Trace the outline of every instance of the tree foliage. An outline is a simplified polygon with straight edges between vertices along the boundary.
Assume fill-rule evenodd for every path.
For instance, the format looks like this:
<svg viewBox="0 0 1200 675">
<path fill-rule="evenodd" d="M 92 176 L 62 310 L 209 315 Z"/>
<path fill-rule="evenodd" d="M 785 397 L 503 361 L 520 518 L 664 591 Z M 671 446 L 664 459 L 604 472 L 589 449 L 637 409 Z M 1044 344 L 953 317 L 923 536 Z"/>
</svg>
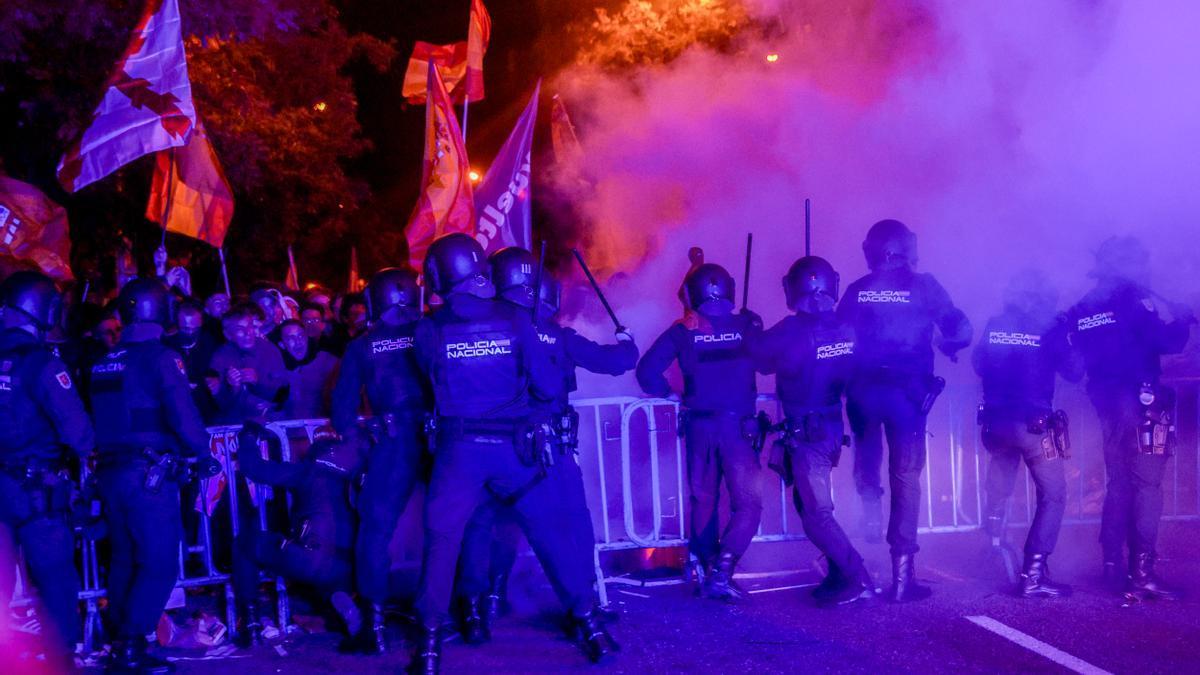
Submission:
<svg viewBox="0 0 1200 675">
<path fill-rule="evenodd" d="M 717 48 L 726 47 L 734 35 L 751 20 L 740 0 L 669 0 L 654 2 L 643 0 L 628 0 L 614 12 L 597 7 L 594 20 L 582 32 L 585 37 L 577 58 L 580 63 L 616 70 L 636 65 L 666 63 L 674 59 L 694 44 L 704 44 Z"/>
<path fill-rule="evenodd" d="M 368 148 L 356 118 L 357 101 L 347 66 L 363 60 L 382 70 L 396 57 L 392 46 L 375 38 L 345 31 L 330 0 L 179 0 L 196 105 L 236 194 L 236 214 L 227 244 L 234 267 L 245 270 L 244 277 L 282 277 L 286 244 L 295 243 L 305 276 L 335 281 L 344 278 L 346 257 L 326 255 L 330 250 L 349 250 L 339 242 L 356 213 L 371 195 L 365 182 L 349 174 L 343 164 Z M 152 242 L 154 229 L 142 219 L 151 161 L 143 160 L 73 196 L 64 195 L 55 185 L 53 171 L 61 152 L 86 124 L 102 93 L 100 89 L 142 11 L 142 0 L 7 0 L 0 16 L 0 145 L 7 172 L 43 187 L 67 206 L 71 214 L 76 266 L 87 276 L 108 273 L 111 247 L 121 233 Z M 172 242 L 172 248 L 190 249 L 212 258 L 202 246 Z M 154 247 L 142 245 L 143 256 Z"/>
</svg>

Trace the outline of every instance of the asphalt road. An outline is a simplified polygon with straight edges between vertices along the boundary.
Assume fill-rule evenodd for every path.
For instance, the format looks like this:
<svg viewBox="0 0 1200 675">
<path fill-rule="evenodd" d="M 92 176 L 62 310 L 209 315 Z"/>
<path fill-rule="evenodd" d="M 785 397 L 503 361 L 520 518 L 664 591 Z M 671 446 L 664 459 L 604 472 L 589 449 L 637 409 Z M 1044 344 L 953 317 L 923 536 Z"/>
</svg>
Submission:
<svg viewBox="0 0 1200 675">
<path fill-rule="evenodd" d="M 476 648 L 450 642 L 443 657 L 445 672 L 543 672 L 547 671 L 767 673 L 800 672 L 934 673 L 1057 672 L 1170 673 L 1196 672 L 1200 665 L 1200 523 L 1164 524 L 1159 570 L 1192 598 L 1181 601 L 1124 606 L 1120 598 L 1101 590 L 1094 527 L 1078 526 L 1066 529 L 1051 567 L 1055 578 L 1075 585 L 1075 596 L 1061 601 L 1025 601 L 1010 595 L 978 534 L 925 535 L 917 573 L 935 590 L 932 599 L 907 605 L 882 604 L 829 610 L 816 608 L 807 593 L 818 578 L 815 549 L 805 542 L 755 545 L 746 559 L 741 584 L 753 593 L 750 602 L 733 606 L 697 599 L 686 585 L 610 584 L 610 600 L 623 616 L 611 631 L 623 647 L 614 665 L 602 669 L 588 665 L 577 648 L 558 633 L 553 599 L 531 560 L 516 578 L 518 607 L 495 628 L 493 642 Z M 181 673 L 264 673 L 399 672 L 408 661 L 403 622 L 394 622 L 395 653 L 380 657 L 350 657 L 337 654 L 335 633 L 294 634 L 274 644 L 212 660 L 179 660 Z M 886 546 L 861 546 L 881 586 L 890 575 Z"/>
</svg>

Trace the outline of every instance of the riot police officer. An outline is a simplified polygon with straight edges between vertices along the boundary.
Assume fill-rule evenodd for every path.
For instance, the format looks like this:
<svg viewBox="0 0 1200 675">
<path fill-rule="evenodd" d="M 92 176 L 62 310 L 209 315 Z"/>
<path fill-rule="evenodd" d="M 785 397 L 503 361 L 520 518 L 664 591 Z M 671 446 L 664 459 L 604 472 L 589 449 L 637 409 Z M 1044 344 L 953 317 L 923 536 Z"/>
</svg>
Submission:
<svg viewBox="0 0 1200 675">
<path fill-rule="evenodd" d="M 192 398 L 183 359 L 160 340 L 172 316 L 172 297 L 165 285 L 155 279 L 134 279 L 121 290 L 117 302 L 125 329 L 117 346 L 92 366 L 89 392 L 98 453 L 96 478 L 110 537 L 111 557 L 108 584 L 109 616 L 114 632 L 113 666 L 118 670 L 159 673 L 174 670 L 172 665 L 147 653 L 146 635 L 155 628 L 177 578 L 182 525 L 178 482 L 185 474 L 184 459 L 194 459 L 201 475 L 210 476 L 218 468 L 209 453 L 209 437 Z"/>
<path fill-rule="evenodd" d="M 453 233 L 434 241 L 424 262 L 424 277 L 445 304 L 417 326 L 416 341 L 418 358 L 431 377 L 437 413 L 434 466 L 425 507 L 425 542 L 422 577 L 416 604 L 424 631 L 413 664 L 429 673 L 438 671 L 441 652 L 440 628 L 449 610 L 456 563 L 466 523 L 480 503 L 493 496 L 511 503 L 531 545 L 550 576 L 560 582 L 572 625 L 585 637 L 585 650 L 594 661 L 608 654 L 606 634 L 593 609 L 591 580 L 570 570 L 571 553 L 555 543 L 568 524 L 556 502 L 558 494 L 553 481 L 546 481 L 541 449 L 545 444 L 544 434 L 531 423 L 531 396 L 550 401 L 562 395 L 562 376 L 539 351 L 537 334 L 528 311 L 496 298 L 483 250 L 472 237 Z"/>
<path fill-rule="evenodd" d="M 66 365 L 44 344 L 47 332 L 60 322 L 61 297 L 52 280 L 39 272 L 19 271 L 10 276 L 1 287 L 4 330 L 0 335 L 0 443 L 0 521 L 22 549 L 31 582 L 36 589 L 44 611 L 39 613 L 52 650 L 71 668 L 74 645 L 79 633 L 78 599 L 79 583 L 74 564 L 74 539 L 66 517 L 72 487 L 65 466 L 69 453 L 81 457 L 94 447 L 93 430 Z"/>
<path fill-rule="evenodd" d="M 369 605 L 369 620 L 363 623 L 364 633 L 357 648 L 375 654 L 386 650 L 383 606 L 387 599 L 390 564 L 388 548 L 399 519 L 421 475 L 425 444 L 423 428 L 430 405 L 427 378 L 418 366 L 414 349 L 414 335 L 421 312 L 421 296 L 414 270 L 389 268 L 379 271 L 371 278 L 365 295 L 374 325 L 363 335 L 349 342 L 334 390 L 332 423 L 339 433 L 345 433 L 356 423 L 365 391 L 369 409 L 382 426 L 379 442 L 372 447 L 367 462 L 365 480 L 358 504 L 361 524 L 356 545 L 356 575 L 359 592 Z"/>
<path fill-rule="evenodd" d="M 268 460 L 262 457 L 261 446 L 274 434 L 257 423 L 247 422 L 239 434 L 238 457 L 240 473 L 255 483 L 287 489 L 291 500 L 290 517 L 294 525 L 288 534 L 245 528 L 239 534 L 233 570 L 234 592 L 242 624 L 235 635 L 235 643 L 242 648 L 260 642 L 262 626 L 259 616 L 257 592 L 262 571 L 313 586 L 340 611 L 352 637 L 356 637 L 362 618 L 347 594 L 353 587 L 353 554 L 356 530 L 356 520 L 350 498 L 369 442 L 367 432 L 354 425 L 341 440 L 328 428 L 317 429 L 313 443 L 302 460 L 297 462 Z"/>
<path fill-rule="evenodd" d="M 1056 372 L 1072 382 L 1082 378 L 1082 361 L 1068 343 L 1066 319 L 1056 311 L 1057 296 L 1050 281 L 1042 274 L 1032 270 L 1019 273 L 1005 286 L 1003 311 L 988 321 L 972 355 L 973 367 L 982 380 L 984 402 L 979 412 L 983 443 L 991 455 L 986 478 L 985 530 L 996 545 L 1003 543 L 1007 505 L 1013 491 L 1020 461 L 1024 461 L 1036 486 L 1037 506 L 1024 547 L 1024 564 L 1018 593 L 1024 597 L 1058 597 L 1070 594 L 1070 587 L 1050 580 L 1046 558 L 1053 552 L 1065 510 L 1066 488 L 1063 462 L 1069 449 L 1066 414 L 1052 408 Z"/>
<path fill-rule="evenodd" d="M 919 549 L 916 538 L 920 496 L 920 476 L 925 460 L 926 415 L 945 383 L 934 375 L 932 345 L 935 327 L 940 333 L 938 349 L 951 358 L 970 343 L 972 331 L 969 321 L 933 276 L 913 271 L 917 262 L 916 235 L 897 220 L 882 220 L 871 227 L 862 245 L 870 272 L 850 285 L 837 307 L 840 317 L 854 327 L 856 338 L 856 372 L 847 392 L 847 414 L 855 439 L 855 481 L 864 509 L 864 527 L 869 541 L 877 541 L 882 518 L 880 471 L 883 458 L 883 440 L 887 439 L 891 507 L 887 533 L 893 561 L 893 584 L 888 597 L 895 601 L 915 600 L 927 596 L 929 591 L 914 580 L 914 555 Z"/>
<path fill-rule="evenodd" d="M 620 375 L 635 367 L 639 353 L 630 333 L 623 330 L 617 332 L 617 343 L 602 346 L 553 321 L 560 305 L 561 289 L 557 281 L 542 271 L 538 308 L 540 314 L 536 326 L 541 346 L 563 383 L 560 395 L 549 401 L 532 400 L 535 416 L 549 427 L 553 453 L 546 480 L 556 484 L 560 492 L 558 504 L 569 524 L 554 545 L 569 549 L 577 558 L 568 571 L 589 575 L 586 583 L 590 584 L 595 536 L 591 515 L 587 503 L 582 474 L 576 458 L 578 416 L 567 397 L 577 389 L 575 370 L 577 366 L 599 374 Z M 506 585 L 520 539 L 513 537 L 502 503 L 490 500 L 479 507 L 468 524 L 460 558 L 458 589 L 464 604 L 464 633 L 469 643 L 487 640 L 488 621 L 498 615 L 506 595 Z M 496 252 L 489 258 L 493 282 L 500 297 L 530 312 L 534 307 L 534 286 L 538 284 L 535 258 L 529 251 L 514 246 Z M 502 520 L 493 537 L 493 526 L 499 514 Z M 562 585 L 556 583 L 555 588 L 562 598 Z"/>
<path fill-rule="evenodd" d="M 1149 289 L 1150 255 L 1137 238 L 1115 237 L 1104 241 L 1096 253 L 1095 268 L 1096 287 L 1068 311 L 1072 342 L 1082 351 L 1087 373 L 1087 390 L 1101 420 L 1107 481 L 1100 533 L 1106 579 L 1115 589 L 1123 585 L 1129 599 L 1175 598 L 1175 592 L 1166 587 L 1155 574 L 1156 544 L 1162 505 L 1162 479 L 1174 442 L 1174 392 L 1161 382 L 1161 355 L 1181 352 L 1186 345 L 1194 317 L 1187 306 L 1167 305 L 1172 319 L 1169 323 L 1159 315 L 1157 296 Z M 1122 571 L 1126 544 L 1129 551 L 1128 576 Z"/>
<path fill-rule="evenodd" d="M 709 598 L 734 601 L 744 598 L 744 593 L 732 580 L 735 567 L 757 530 L 761 518 L 760 465 L 753 446 L 756 387 L 754 365 L 745 344 L 761 331 L 761 320 L 750 311 L 734 314 L 734 280 L 723 267 L 708 262 L 695 268 L 685 279 L 685 290 L 689 305 L 694 309 L 696 328 L 678 322 L 670 326 L 652 345 L 636 366 L 637 382 L 647 394 L 661 398 L 673 395 L 664 371 L 677 360 L 684 377 L 682 425 L 686 439 L 691 522 L 689 545 L 700 593 Z M 722 477 L 730 496 L 730 518 L 723 532 L 719 533 L 718 501 Z"/>
<path fill-rule="evenodd" d="M 782 280 L 788 308 L 795 312 L 768 330 L 750 346 L 758 372 L 776 375 L 776 389 L 785 417 L 780 440 L 772 454 L 771 468 L 778 468 L 787 483 L 795 482 L 794 494 L 805 533 L 828 560 L 829 573 L 813 593 L 820 605 L 831 606 L 876 598 L 875 587 L 862 558 L 834 517 L 830 474 L 840 458 L 843 441 L 842 398 L 852 370 L 855 341 L 853 329 L 834 314 L 840 276 L 823 258 L 808 256 L 795 261 Z"/>
</svg>

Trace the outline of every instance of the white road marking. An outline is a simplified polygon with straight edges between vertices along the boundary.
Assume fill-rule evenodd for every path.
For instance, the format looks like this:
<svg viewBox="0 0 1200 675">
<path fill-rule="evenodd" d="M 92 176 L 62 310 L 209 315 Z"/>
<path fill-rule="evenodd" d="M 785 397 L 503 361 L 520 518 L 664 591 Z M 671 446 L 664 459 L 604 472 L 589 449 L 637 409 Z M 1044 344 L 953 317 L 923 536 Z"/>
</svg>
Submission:
<svg viewBox="0 0 1200 675">
<path fill-rule="evenodd" d="M 753 594 L 767 593 L 804 588 L 813 587 L 819 585 L 814 583 L 808 583 L 806 584 L 792 585 L 780 587 L 767 588 L 750 590 L 748 593 Z"/>
<path fill-rule="evenodd" d="M 651 596 L 646 594 L 638 593 L 621 589 L 616 589 L 616 592 L 636 597 L 645 598 L 650 598 Z"/>
<path fill-rule="evenodd" d="M 1070 670 L 1085 675 L 1114 675 L 1109 671 L 1105 670 L 1050 645 L 987 616 L 968 616 L 963 617 L 981 627 L 1005 638 Z"/>
</svg>

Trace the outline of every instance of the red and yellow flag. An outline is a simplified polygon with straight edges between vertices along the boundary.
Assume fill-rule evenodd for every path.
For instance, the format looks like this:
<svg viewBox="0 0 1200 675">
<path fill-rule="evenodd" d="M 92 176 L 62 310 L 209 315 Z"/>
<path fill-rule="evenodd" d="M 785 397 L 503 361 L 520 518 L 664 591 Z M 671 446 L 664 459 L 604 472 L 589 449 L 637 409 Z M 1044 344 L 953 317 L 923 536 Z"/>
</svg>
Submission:
<svg viewBox="0 0 1200 675">
<path fill-rule="evenodd" d="M 233 194 L 202 124 L 198 122 L 189 142 L 183 147 L 158 152 L 156 166 L 145 216 L 149 220 L 165 224 L 167 230 L 201 240 L 217 248 L 221 248 L 234 211 Z"/>
<path fill-rule="evenodd" d="M 461 85 L 467 73 L 467 42 L 460 42 L 448 45 L 439 45 L 418 41 L 415 45 L 406 70 L 402 93 L 410 103 L 421 104 L 426 102 L 429 64 L 434 63 L 447 88 L 451 92 L 456 103 L 462 103 L 463 91 Z"/>
<path fill-rule="evenodd" d="M 467 60 L 465 80 L 465 89 L 467 100 L 472 101 L 482 100 L 484 96 L 483 61 L 490 40 L 491 30 L 491 20 L 482 0 L 472 0 L 467 47 Z"/>
<path fill-rule="evenodd" d="M 431 63 L 435 65 L 454 103 L 473 102 L 484 99 L 483 60 L 490 40 L 491 20 L 481 0 L 472 0 L 468 41 L 444 45 L 437 45 L 420 41 L 416 42 L 406 70 L 402 93 L 411 104 L 425 103 L 427 94 L 427 71 Z"/>
<path fill-rule="evenodd" d="M 69 264 L 71 244 L 66 210 L 51 200 L 35 186 L 0 174 L 0 256 L 10 256 L 23 264 L 34 264 L 47 275 L 59 281 L 71 280 L 73 276 Z"/>
<path fill-rule="evenodd" d="M 431 64 L 428 70 L 428 86 L 429 94 L 426 106 L 426 126 L 422 190 L 406 230 L 410 263 L 414 269 L 420 269 L 427 249 L 436 238 L 449 233 L 463 233 L 473 236 L 475 219 L 468 161 L 461 133 L 452 102 L 437 69 Z"/>
</svg>

